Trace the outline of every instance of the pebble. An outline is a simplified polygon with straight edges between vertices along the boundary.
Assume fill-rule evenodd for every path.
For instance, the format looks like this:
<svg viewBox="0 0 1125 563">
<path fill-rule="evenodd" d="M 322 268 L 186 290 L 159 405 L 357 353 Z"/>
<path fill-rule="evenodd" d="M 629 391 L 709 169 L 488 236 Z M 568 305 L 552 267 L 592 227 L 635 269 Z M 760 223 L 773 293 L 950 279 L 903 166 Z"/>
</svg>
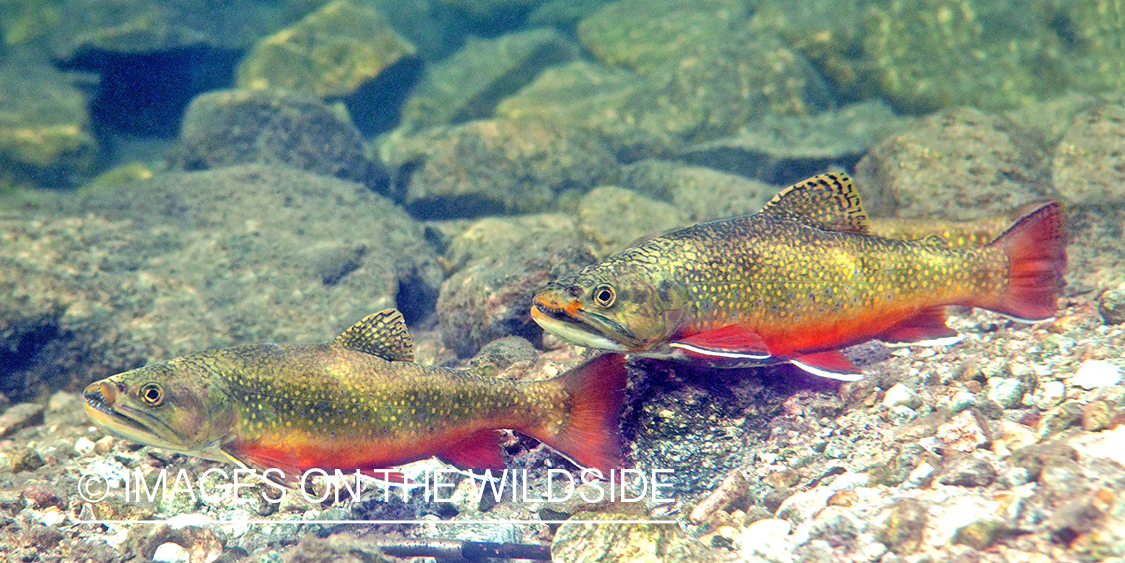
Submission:
<svg viewBox="0 0 1125 563">
<path fill-rule="evenodd" d="M 916 409 L 923 403 L 918 396 L 912 389 L 901 383 L 897 383 L 885 392 L 883 403 L 886 407 L 891 408 L 898 406 L 904 406 L 912 409 Z"/>
<path fill-rule="evenodd" d="M 936 433 L 936 438 L 948 449 L 964 452 L 970 452 L 989 441 L 987 434 L 971 411 L 966 410 L 953 417 L 947 422 L 939 426 Z"/>
<path fill-rule="evenodd" d="M 1076 372 L 1069 380 L 1071 385 L 1081 387 L 1088 390 L 1114 385 L 1121 381 L 1122 377 L 1119 368 L 1115 365 L 1102 360 L 1087 360 L 1081 364 Z"/>
<path fill-rule="evenodd" d="M 1071 444 L 1081 456 L 1109 459 L 1125 467 L 1125 425 L 1118 425 L 1116 428 L 1081 437 L 1072 441 Z"/>
<path fill-rule="evenodd" d="M 1116 325 L 1125 323 L 1125 284 L 1117 288 L 1109 290 L 1103 293 L 1098 299 L 1098 310 L 1106 325 Z"/>
<path fill-rule="evenodd" d="M 92 453 L 95 451 L 96 445 L 94 442 L 85 437 L 79 437 L 76 441 L 74 447 L 75 452 L 81 455 L 87 455 Z"/>
<path fill-rule="evenodd" d="M 163 563 L 185 563 L 189 561 L 189 552 L 181 546 L 172 542 L 167 542 L 158 546 L 153 556 L 153 561 Z"/>
<path fill-rule="evenodd" d="M 828 487 L 817 487 L 809 490 L 796 493 L 785 499 L 777 509 L 776 514 L 778 518 L 786 519 L 798 524 L 812 517 L 827 506 L 828 498 L 834 494 L 835 490 Z"/>
<path fill-rule="evenodd" d="M 902 484 L 903 488 L 917 488 L 922 486 L 929 477 L 933 475 L 935 471 L 935 467 L 926 462 L 922 462 L 909 473 L 906 479 Z"/>
<path fill-rule="evenodd" d="M 896 424 L 901 425 L 914 419 L 917 415 L 917 411 L 909 407 L 902 405 L 897 405 L 890 408 L 889 414 L 892 421 Z"/>
<path fill-rule="evenodd" d="M 742 559 L 752 561 L 763 560 L 778 562 L 788 562 L 794 560 L 787 538 L 791 528 L 790 523 L 786 520 L 775 518 L 767 518 L 753 523 L 744 529 L 739 537 Z"/>
<path fill-rule="evenodd" d="M 950 400 L 949 409 L 950 407 L 951 412 L 956 413 L 978 406 L 979 402 L 976 395 L 966 390 L 959 390 Z"/>
<path fill-rule="evenodd" d="M 1065 396 L 1066 386 L 1062 381 L 1047 381 L 1040 385 L 1035 401 L 1035 406 L 1041 410 L 1047 410 L 1059 404 Z"/>
<path fill-rule="evenodd" d="M 1020 379 L 1010 378 L 991 378 L 988 380 L 989 388 L 987 398 L 1007 409 L 1022 407 L 1023 398 L 1025 393 L 1025 387 L 1023 383 Z"/>
</svg>

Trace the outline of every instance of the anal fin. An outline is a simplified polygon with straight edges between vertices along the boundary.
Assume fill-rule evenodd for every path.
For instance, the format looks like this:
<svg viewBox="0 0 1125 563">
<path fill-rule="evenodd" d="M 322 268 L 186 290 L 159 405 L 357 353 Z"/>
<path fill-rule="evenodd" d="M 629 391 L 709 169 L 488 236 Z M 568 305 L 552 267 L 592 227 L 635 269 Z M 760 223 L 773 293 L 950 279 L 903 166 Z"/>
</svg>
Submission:
<svg viewBox="0 0 1125 563">
<path fill-rule="evenodd" d="M 683 354 L 686 358 L 710 363 L 714 365 L 730 364 L 735 365 L 741 364 L 748 365 L 761 362 L 772 357 L 769 348 L 758 334 L 744 327 L 737 325 L 730 325 L 700 333 L 671 342 L 669 346 Z"/>
<path fill-rule="evenodd" d="M 948 345 L 955 343 L 961 339 L 961 334 L 946 325 L 946 317 L 945 308 L 941 306 L 920 309 L 916 314 L 902 321 L 881 333 L 876 338 L 891 346 L 903 346 L 914 345 L 925 346 Z"/>
<path fill-rule="evenodd" d="M 857 381 L 863 378 L 863 372 L 838 350 L 827 350 L 824 351 L 801 355 L 788 360 L 793 364 L 805 371 L 818 376 L 843 381 Z"/>
<path fill-rule="evenodd" d="M 501 470 L 507 466 L 501 454 L 500 433 L 496 430 L 488 429 L 476 432 L 466 437 L 456 445 L 438 453 L 437 457 L 453 465 L 464 468 Z"/>
</svg>

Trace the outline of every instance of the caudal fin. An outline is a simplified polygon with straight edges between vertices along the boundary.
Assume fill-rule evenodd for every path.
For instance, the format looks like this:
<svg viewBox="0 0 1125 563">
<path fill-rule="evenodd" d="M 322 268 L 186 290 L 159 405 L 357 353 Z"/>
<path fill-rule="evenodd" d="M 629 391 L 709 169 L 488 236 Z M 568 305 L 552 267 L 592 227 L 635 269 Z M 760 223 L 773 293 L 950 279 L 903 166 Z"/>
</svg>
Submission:
<svg viewBox="0 0 1125 563">
<path fill-rule="evenodd" d="M 609 470 L 621 466 L 621 452 L 619 419 L 627 378 L 625 356 L 621 354 L 607 353 L 584 363 L 556 379 L 563 386 L 570 398 L 570 410 L 562 426 L 553 432 L 542 431 L 533 436 L 548 444 L 581 466 L 595 468 L 608 475 Z"/>
<path fill-rule="evenodd" d="M 1041 205 L 1023 217 L 987 246 L 1002 248 L 1010 259 L 1008 288 L 994 300 L 980 306 L 1026 322 L 1050 319 L 1056 314 L 1058 296 L 1064 284 L 1063 274 L 1066 266 L 1066 236 L 1062 206 L 1057 202 L 1050 202 Z"/>
</svg>

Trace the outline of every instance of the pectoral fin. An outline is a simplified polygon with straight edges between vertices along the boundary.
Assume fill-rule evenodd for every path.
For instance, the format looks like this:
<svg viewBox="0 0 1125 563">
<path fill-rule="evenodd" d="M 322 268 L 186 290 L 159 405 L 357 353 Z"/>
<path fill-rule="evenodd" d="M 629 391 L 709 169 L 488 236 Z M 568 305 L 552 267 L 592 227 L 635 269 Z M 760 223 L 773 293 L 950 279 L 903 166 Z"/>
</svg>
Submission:
<svg viewBox="0 0 1125 563">
<path fill-rule="evenodd" d="M 670 347 L 680 352 L 688 358 L 716 364 L 751 364 L 770 359 L 772 355 L 766 344 L 757 333 L 738 325 L 731 325 L 693 335 L 670 343 Z"/>
</svg>

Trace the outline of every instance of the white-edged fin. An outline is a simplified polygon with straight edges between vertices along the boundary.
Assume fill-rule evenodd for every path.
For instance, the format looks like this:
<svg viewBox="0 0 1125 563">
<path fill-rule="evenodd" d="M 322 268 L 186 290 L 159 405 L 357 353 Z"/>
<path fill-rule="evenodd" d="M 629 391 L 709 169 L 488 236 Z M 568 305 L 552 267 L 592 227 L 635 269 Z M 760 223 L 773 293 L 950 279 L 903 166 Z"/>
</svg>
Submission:
<svg viewBox="0 0 1125 563">
<path fill-rule="evenodd" d="M 964 339 L 964 334 L 958 334 L 953 336 L 936 338 L 932 339 L 910 342 L 880 342 L 885 346 L 893 348 L 902 348 L 914 346 L 930 347 L 931 346 L 948 346 L 958 343 Z"/>
<path fill-rule="evenodd" d="M 1058 318 L 1054 316 L 1038 319 L 1030 319 L 1022 318 L 996 311 L 990 311 L 1009 320 L 1023 324 L 1032 324 L 1042 322 L 1049 322 L 1054 321 Z"/>
<path fill-rule="evenodd" d="M 760 361 L 771 358 L 772 354 L 760 354 L 719 350 L 704 348 L 695 346 L 681 342 L 669 343 L 669 347 L 680 349 L 694 357 L 709 357 L 733 359 L 743 359 Z"/>
<path fill-rule="evenodd" d="M 861 381 L 864 377 L 862 373 L 843 373 L 830 371 L 795 360 L 789 360 L 792 364 L 811 374 L 821 377 L 848 382 Z"/>
</svg>

